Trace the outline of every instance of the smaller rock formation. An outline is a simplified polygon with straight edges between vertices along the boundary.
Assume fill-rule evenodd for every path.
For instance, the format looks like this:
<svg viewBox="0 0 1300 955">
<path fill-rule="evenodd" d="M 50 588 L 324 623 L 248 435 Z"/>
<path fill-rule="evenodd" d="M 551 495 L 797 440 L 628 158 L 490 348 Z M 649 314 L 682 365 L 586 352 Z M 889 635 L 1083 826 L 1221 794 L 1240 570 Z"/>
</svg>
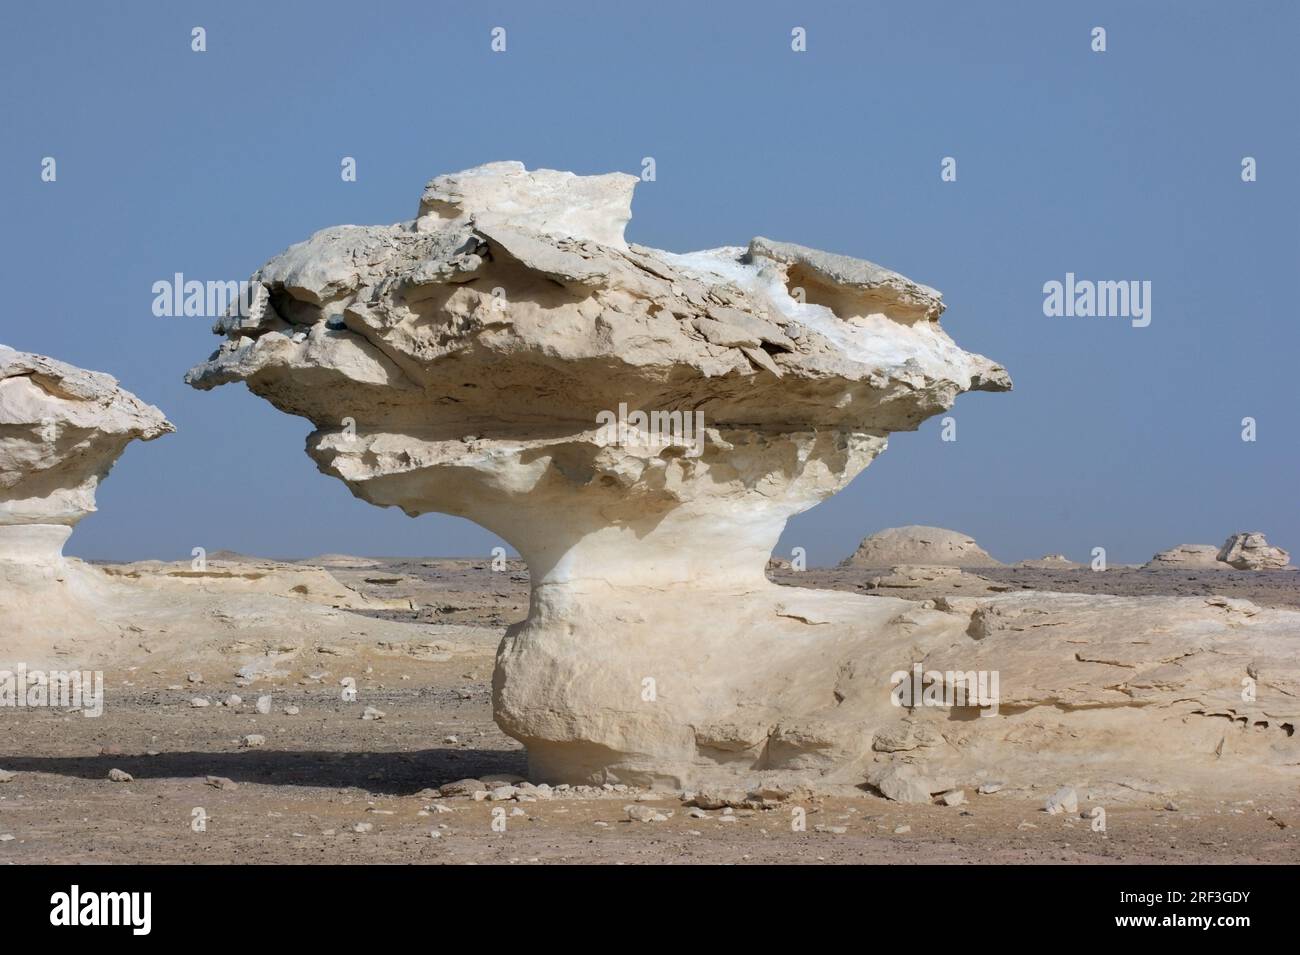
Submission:
<svg viewBox="0 0 1300 955">
<path fill-rule="evenodd" d="M 1076 570 L 1083 569 L 1085 565 L 1072 561 L 1063 554 L 1050 554 L 1038 559 L 1032 559 L 1019 562 L 1013 566 L 1017 568 L 1048 570 Z"/>
<path fill-rule="evenodd" d="M 81 518 L 95 510 L 95 491 L 131 440 L 151 440 L 174 430 L 161 411 L 120 388 L 113 377 L 0 345 L 0 562 L 41 566 L 61 572 L 63 544 Z"/>
<path fill-rule="evenodd" d="M 969 535 L 937 527 L 911 525 L 885 529 L 864 539 L 854 553 L 841 564 L 846 567 L 890 568 L 901 565 L 948 566 L 953 567 L 995 567 L 1003 565 L 982 549 Z"/>
<path fill-rule="evenodd" d="M 188 560 L 169 562 L 150 560 L 121 564 L 101 565 L 98 569 L 110 578 L 138 585 L 140 589 L 183 593 L 185 589 L 214 595 L 225 594 L 235 595 L 254 594 L 289 596 L 324 606 L 352 610 L 399 610 L 416 609 L 409 598 L 380 598 L 367 596 L 342 583 L 323 567 L 265 559 L 218 551 L 199 566 Z"/>
<path fill-rule="evenodd" d="M 1288 552 L 1280 548 L 1269 545 L 1263 532 L 1237 532 L 1227 539 L 1218 554 L 1218 560 L 1240 570 L 1277 570 L 1290 569 L 1290 556 Z"/>
<path fill-rule="evenodd" d="M 1232 568 L 1218 559 L 1220 548 L 1214 545 L 1202 544 L 1184 544 L 1158 553 L 1141 568 L 1145 570 L 1171 569 L 1176 570 L 1215 569 L 1227 570 Z"/>
</svg>

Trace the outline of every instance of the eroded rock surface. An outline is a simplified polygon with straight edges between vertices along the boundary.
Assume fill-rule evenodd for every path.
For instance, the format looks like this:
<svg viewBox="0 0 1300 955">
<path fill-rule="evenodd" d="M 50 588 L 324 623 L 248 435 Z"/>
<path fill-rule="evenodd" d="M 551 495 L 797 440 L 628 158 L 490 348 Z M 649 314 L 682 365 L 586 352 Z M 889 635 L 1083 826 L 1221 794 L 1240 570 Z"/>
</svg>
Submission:
<svg viewBox="0 0 1300 955">
<path fill-rule="evenodd" d="M 910 596 L 911 592 L 923 591 L 927 593 L 962 594 L 982 594 L 1003 592 L 1014 589 L 1013 585 L 1000 583 L 955 567 L 945 566 L 901 565 L 891 569 L 888 573 L 869 576 L 863 586 L 867 591 L 881 595 Z"/>
</svg>

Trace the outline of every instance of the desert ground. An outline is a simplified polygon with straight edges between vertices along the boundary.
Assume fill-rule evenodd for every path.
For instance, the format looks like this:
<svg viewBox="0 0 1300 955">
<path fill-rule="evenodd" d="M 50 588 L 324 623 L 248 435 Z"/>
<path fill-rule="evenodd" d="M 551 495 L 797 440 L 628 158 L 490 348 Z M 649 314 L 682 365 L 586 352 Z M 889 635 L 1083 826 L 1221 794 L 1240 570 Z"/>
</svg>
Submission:
<svg viewBox="0 0 1300 955">
<path fill-rule="evenodd" d="M 1010 779 L 994 794 L 970 792 L 963 806 L 917 805 L 890 801 L 866 789 L 833 795 L 794 793 L 763 806 L 699 808 L 689 794 L 618 788 L 510 789 L 527 771 L 524 749 L 497 729 L 491 714 L 492 659 L 505 626 L 526 616 L 528 571 L 516 560 L 495 571 L 489 561 L 335 558 L 319 560 L 338 581 L 388 606 L 406 599 L 417 609 L 350 611 L 349 639 L 290 640 L 280 647 L 251 647 L 214 629 L 213 639 L 151 665 L 136 647 L 128 658 L 144 664 L 105 668 L 105 711 L 98 719 L 50 708 L 5 710 L 0 789 L 0 861 L 7 863 L 611 863 L 1294 863 L 1300 860 L 1300 793 L 1243 788 L 1236 799 L 1206 799 L 1160 786 L 1160 780 L 1061 780 L 1079 788 L 1080 814 L 1048 815 L 1042 806 L 1051 792 Z M 1289 572 L 1161 571 L 1067 571 L 991 568 L 980 575 L 1017 587 L 1127 594 L 1222 594 L 1276 607 L 1300 607 L 1300 575 Z M 771 571 L 778 583 L 862 591 L 871 570 L 839 568 Z M 412 625 L 413 639 L 402 645 L 367 633 L 379 616 Z M 634 822 L 625 807 L 641 805 L 666 819 Z M 265 653 L 275 666 L 244 670 L 250 653 Z M 468 778 L 465 795 L 440 795 L 436 788 Z M 1104 832 L 1086 815 L 1098 804 L 1106 810 Z M 340 680 L 356 680 L 356 700 L 344 701 Z M 270 695 L 269 713 L 258 713 L 257 699 Z M 110 781 L 111 769 L 129 774 L 131 781 Z"/>
</svg>

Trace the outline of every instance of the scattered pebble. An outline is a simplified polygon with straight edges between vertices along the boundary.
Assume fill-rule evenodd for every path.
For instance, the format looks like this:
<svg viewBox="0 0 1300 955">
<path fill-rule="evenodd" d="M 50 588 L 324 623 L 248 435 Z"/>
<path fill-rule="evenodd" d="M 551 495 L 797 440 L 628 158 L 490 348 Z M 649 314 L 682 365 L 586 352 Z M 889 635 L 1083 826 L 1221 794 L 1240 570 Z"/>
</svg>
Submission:
<svg viewBox="0 0 1300 955">
<path fill-rule="evenodd" d="M 382 711 L 372 706 L 366 706 L 360 718 L 363 720 L 382 720 L 386 714 Z"/>
<path fill-rule="evenodd" d="M 111 768 L 107 776 L 108 780 L 115 782 L 133 782 L 133 776 L 126 772 L 117 768 Z"/>
<path fill-rule="evenodd" d="M 299 707 L 295 705 L 290 705 L 283 708 L 284 715 L 294 716 L 298 715 L 301 711 Z"/>
<path fill-rule="evenodd" d="M 230 778 L 210 775 L 205 780 L 206 785 L 225 791 L 234 790 L 238 788 L 237 784 Z"/>
<path fill-rule="evenodd" d="M 200 697 L 192 698 L 190 702 L 191 707 L 198 708 L 207 707 L 211 705 L 208 699 Z"/>
<path fill-rule="evenodd" d="M 968 801 L 964 790 L 951 790 L 941 794 L 939 799 L 942 804 L 949 807 L 953 807 L 963 805 Z"/>
<path fill-rule="evenodd" d="M 6 783 L 17 777 L 17 773 L 15 772 L 4 770 L 0 770 L 0 783 Z"/>
<path fill-rule="evenodd" d="M 976 791 L 980 794 L 992 794 L 1000 791 L 1005 787 L 1005 783 L 1000 781 L 987 782 L 980 785 Z"/>
<path fill-rule="evenodd" d="M 230 694 L 224 701 L 223 705 L 230 707 L 240 706 L 243 702 L 241 697 L 236 694 Z"/>
<path fill-rule="evenodd" d="M 240 746 L 244 748 L 255 748 L 263 746 L 266 741 L 265 735 L 257 734 L 247 734 L 240 738 Z"/>
<path fill-rule="evenodd" d="M 906 834 L 911 832 L 911 826 L 906 824 L 898 826 L 893 830 L 894 834 Z"/>
<path fill-rule="evenodd" d="M 643 804 L 637 803 L 622 807 L 629 820 L 647 823 L 667 821 L 668 816 Z"/>
<path fill-rule="evenodd" d="M 352 826 L 352 831 L 356 833 L 368 833 L 372 831 L 374 827 L 373 823 L 365 822 L 357 823 Z"/>
<path fill-rule="evenodd" d="M 269 695 L 263 695 L 258 697 L 256 704 L 256 711 L 260 714 L 266 715 L 270 714 L 272 706 L 272 697 Z"/>
</svg>

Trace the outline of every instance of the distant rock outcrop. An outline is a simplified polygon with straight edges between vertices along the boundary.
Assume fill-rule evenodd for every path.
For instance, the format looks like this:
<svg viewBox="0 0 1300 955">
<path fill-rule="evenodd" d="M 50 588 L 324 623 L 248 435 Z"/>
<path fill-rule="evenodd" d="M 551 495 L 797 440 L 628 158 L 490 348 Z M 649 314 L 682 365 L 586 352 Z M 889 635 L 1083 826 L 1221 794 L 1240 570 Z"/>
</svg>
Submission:
<svg viewBox="0 0 1300 955">
<path fill-rule="evenodd" d="M 910 525 L 882 530 L 864 539 L 854 553 L 841 564 L 846 567 L 889 568 L 901 565 L 947 566 L 954 567 L 994 567 L 1003 565 L 986 552 L 968 535 L 943 528 L 915 525 Z"/>
<path fill-rule="evenodd" d="M 1019 568 L 1049 570 L 1076 570 L 1081 569 L 1087 565 L 1072 561 L 1063 554 L 1050 554 L 1037 559 L 1022 560 L 1013 566 Z"/>
<path fill-rule="evenodd" d="M 1227 539 L 1218 554 L 1218 560 L 1240 570 L 1275 570 L 1288 569 L 1290 564 L 1290 554 L 1281 548 L 1269 545 L 1263 532 L 1236 532 Z"/>
<path fill-rule="evenodd" d="M 1185 544 L 1156 554 L 1141 568 L 1146 570 L 1165 569 L 1205 569 L 1258 571 L 1291 569 L 1289 553 L 1281 548 L 1270 545 L 1262 532 L 1239 532 L 1231 535 L 1221 547 L 1205 544 Z"/>
<path fill-rule="evenodd" d="M 1233 569 L 1218 559 L 1220 548 L 1214 545 L 1200 544 L 1183 544 L 1156 554 L 1141 569 Z"/>
</svg>

